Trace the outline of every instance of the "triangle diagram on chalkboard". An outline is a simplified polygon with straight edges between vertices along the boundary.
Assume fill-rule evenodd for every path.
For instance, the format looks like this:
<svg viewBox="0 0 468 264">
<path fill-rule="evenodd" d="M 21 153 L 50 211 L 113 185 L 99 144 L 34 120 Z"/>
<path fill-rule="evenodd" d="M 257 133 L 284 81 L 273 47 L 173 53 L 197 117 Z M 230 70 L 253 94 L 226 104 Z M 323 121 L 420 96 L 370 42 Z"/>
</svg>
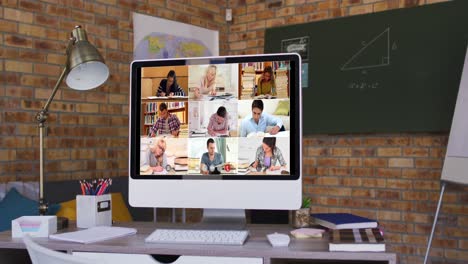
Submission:
<svg viewBox="0 0 468 264">
<path fill-rule="evenodd" d="M 390 64 L 390 28 L 388 28 L 375 37 L 371 41 L 362 44 L 365 45 L 347 61 L 341 68 L 342 71 L 361 69 L 366 69 L 378 67 L 387 66 Z"/>
</svg>

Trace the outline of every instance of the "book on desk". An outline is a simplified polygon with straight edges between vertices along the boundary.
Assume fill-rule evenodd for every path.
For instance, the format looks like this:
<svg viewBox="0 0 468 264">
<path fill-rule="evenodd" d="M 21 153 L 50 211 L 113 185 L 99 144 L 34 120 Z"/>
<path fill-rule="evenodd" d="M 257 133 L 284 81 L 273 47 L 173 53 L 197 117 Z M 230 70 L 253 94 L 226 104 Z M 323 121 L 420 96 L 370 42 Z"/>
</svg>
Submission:
<svg viewBox="0 0 468 264">
<path fill-rule="evenodd" d="M 317 224 L 321 225 L 330 229 L 353 229 L 372 228 L 376 228 L 378 225 L 377 221 L 364 217 L 348 213 L 317 213 L 315 214 L 311 214 L 313 221 Z"/>
<path fill-rule="evenodd" d="M 377 252 L 383 252 L 386 250 L 385 243 L 383 236 L 378 228 L 368 228 L 366 229 L 340 229 L 330 230 L 329 251 L 337 251 L 358 252 L 362 251 Z"/>
</svg>

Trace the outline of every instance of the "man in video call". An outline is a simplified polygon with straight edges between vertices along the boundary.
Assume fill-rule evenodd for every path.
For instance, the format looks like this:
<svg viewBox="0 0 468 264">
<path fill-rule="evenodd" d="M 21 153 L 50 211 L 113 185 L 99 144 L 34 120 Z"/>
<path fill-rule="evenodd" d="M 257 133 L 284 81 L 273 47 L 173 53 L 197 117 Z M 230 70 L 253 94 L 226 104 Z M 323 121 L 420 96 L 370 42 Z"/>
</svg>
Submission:
<svg viewBox="0 0 468 264">
<path fill-rule="evenodd" d="M 162 103 L 160 104 L 159 105 L 159 117 L 155 123 L 151 128 L 150 132 L 150 136 L 153 137 L 156 135 L 160 135 L 169 134 L 175 137 L 179 136 L 180 124 L 181 124 L 177 116 L 168 112 L 168 108 L 166 103 Z"/>
<path fill-rule="evenodd" d="M 216 147 L 215 142 L 212 137 L 207 140 L 207 150 L 209 151 L 204 153 L 201 158 L 200 171 L 203 174 L 211 174 L 216 173 L 215 167 L 224 163 L 223 157 L 220 153 L 216 152 L 215 151 Z"/>
<path fill-rule="evenodd" d="M 258 100 L 253 100 L 252 105 L 252 113 L 244 118 L 241 123 L 241 132 L 240 136 L 245 137 L 253 132 L 266 132 L 267 127 L 272 127 L 270 131 L 268 131 L 271 135 L 277 134 L 283 126 L 282 120 L 271 115 L 263 112 L 264 106 L 262 100 L 256 99 Z"/>
</svg>

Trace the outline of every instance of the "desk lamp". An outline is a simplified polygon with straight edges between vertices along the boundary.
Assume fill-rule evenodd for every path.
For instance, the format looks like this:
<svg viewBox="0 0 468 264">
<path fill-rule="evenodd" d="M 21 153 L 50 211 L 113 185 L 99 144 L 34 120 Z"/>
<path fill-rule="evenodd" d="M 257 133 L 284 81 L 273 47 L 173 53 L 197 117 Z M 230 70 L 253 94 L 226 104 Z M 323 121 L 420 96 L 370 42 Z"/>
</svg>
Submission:
<svg viewBox="0 0 468 264">
<path fill-rule="evenodd" d="M 62 81 L 67 73 L 66 84 L 71 88 L 77 90 L 87 90 L 95 88 L 103 84 L 108 78 L 109 74 L 109 70 L 100 54 L 96 48 L 88 42 L 86 31 L 77 25 L 72 31 L 66 50 L 67 59 L 66 64 L 60 75 L 50 96 L 41 111 L 37 113 L 36 118 L 39 127 L 40 145 L 40 171 L 39 194 L 39 215 L 46 215 L 49 205 L 44 201 L 43 191 L 44 175 L 44 139 L 45 123 L 48 117 L 48 109 Z"/>
</svg>

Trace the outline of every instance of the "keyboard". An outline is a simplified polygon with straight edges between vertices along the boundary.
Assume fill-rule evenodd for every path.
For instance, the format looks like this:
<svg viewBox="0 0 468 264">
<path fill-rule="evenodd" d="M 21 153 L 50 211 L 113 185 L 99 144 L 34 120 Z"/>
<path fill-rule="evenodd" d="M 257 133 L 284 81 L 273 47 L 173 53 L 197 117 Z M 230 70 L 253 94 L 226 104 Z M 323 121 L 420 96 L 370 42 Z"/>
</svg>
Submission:
<svg viewBox="0 0 468 264">
<path fill-rule="evenodd" d="M 248 235 L 248 231 L 244 230 L 203 230 L 181 229 L 157 229 L 145 239 L 145 242 L 150 243 L 160 243 L 183 244 L 206 244 L 215 245 L 213 244 L 222 245 L 243 245 Z"/>
</svg>

